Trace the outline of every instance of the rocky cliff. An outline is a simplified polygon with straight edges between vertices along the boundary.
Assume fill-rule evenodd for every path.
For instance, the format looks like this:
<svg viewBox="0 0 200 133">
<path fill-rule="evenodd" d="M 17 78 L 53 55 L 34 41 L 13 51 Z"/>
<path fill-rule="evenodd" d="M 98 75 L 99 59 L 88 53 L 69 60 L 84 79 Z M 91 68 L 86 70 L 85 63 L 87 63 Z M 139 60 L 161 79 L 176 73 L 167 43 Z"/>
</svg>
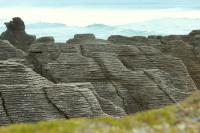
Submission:
<svg viewBox="0 0 200 133">
<path fill-rule="evenodd" d="M 14 18 L 12 22 L 6 23 L 7 31 L 0 36 L 0 68 L 0 125 L 5 125 L 18 122 L 34 122 L 44 120 L 63 118 L 68 119 L 78 117 L 112 116 L 119 117 L 149 109 L 158 108 L 181 101 L 188 96 L 195 90 L 200 87 L 200 31 L 194 31 L 187 35 L 156 36 L 142 37 L 134 36 L 136 37 L 110 36 L 108 40 L 96 39 L 94 35 L 90 34 L 82 34 L 76 35 L 66 43 L 56 43 L 52 37 L 44 37 L 36 40 L 34 36 L 29 35 L 25 33 L 25 26 L 23 22 L 20 18 Z"/>
</svg>

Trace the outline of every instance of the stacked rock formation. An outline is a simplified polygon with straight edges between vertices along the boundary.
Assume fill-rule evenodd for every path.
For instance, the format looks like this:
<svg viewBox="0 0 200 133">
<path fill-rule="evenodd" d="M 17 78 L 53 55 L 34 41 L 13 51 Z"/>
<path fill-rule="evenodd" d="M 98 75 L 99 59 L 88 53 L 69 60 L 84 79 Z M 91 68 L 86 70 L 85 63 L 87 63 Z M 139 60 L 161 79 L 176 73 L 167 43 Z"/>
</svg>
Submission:
<svg viewBox="0 0 200 133">
<path fill-rule="evenodd" d="M 7 30 L 0 35 L 0 39 L 3 40 L 7 40 L 17 48 L 22 49 L 20 50 L 26 51 L 28 50 L 32 42 L 33 43 L 35 41 L 36 37 L 31 35 L 28 35 L 25 31 L 25 25 L 22 19 L 18 17 L 16 17 L 12 19 L 12 21 L 5 23 Z"/>
<path fill-rule="evenodd" d="M 149 36 L 148 38 L 144 37 L 143 40 L 142 40 L 138 42 L 132 39 L 138 37 L 130 37 L 116 36 L 112 36 L 107 39 L 115 44 L 134 45 L 145 46 L 149 46 L 153 47 L 161 52 L 166 55 L 170 55 L 174 57 L 176 57 L 182 60 L 186 67 L 190 75 L 197 86 L 199 89 L 200 87 L 200 30 L 194 30 L 196 31 L 192 31 L 189 35 L 180 35 L 160 36 Z M 138 40 L 142 38 L 140 36 Z"/>
<path fill-rule="evenodd" d="M 23 52 L 15 47 L 7 41 L 0 41 L 0 111 L 0 125 L 4 125 L 19 122 L 36 122 L 42 120 L 65 118 L 106 116 L 107 115 L 119 117 L 153 108 L 159 108 L 170 104 L 177 103 L 188 96 L 200 86 L 200 80 L 199 37 L 200 33 L 194 32 L 189 35 L 181 36 L 169 36 L 163 37 L 159 36 L 139 37 L 134 37 L 112 36 L 107 40 L 96 39 L 94 35 L 88 34 L 75 35 L 75 39 L 71 39 L 65 43 L 55 43 L 53 37 L 45 37 L 34 40 L 27 52 Z"/>
</svg>

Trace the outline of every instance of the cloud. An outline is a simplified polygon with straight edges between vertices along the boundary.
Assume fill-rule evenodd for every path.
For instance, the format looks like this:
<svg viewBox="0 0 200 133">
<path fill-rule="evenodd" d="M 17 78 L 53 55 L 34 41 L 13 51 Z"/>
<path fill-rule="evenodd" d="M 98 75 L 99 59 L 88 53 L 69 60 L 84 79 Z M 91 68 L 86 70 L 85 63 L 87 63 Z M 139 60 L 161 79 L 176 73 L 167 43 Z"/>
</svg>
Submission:
<svg viewBox="0 0 200 133">
<path fill-rule="evenodd" d="M 200 9 L 199 11 L 177 10 L 166 9 L 147 10 L 123 10 L 117 9 L 109 10 L 105 9 L 103 10 L 99 9 L 95 9 L 63 8 L 0 8 L 0 18 L 10 20 L 12 17 L 17 16 L 22 17 L 25 21 L 27 23 L 42 21 L 42 22 L 63 23 L 67 25 L 74 26 L 84 26 L 96 23 L 100 23 L 110 25 L 115 25 L 126 24 L 130 23 L 141 22 L 154 19 L 165 18 L 200 18 Z"/>
</svg>

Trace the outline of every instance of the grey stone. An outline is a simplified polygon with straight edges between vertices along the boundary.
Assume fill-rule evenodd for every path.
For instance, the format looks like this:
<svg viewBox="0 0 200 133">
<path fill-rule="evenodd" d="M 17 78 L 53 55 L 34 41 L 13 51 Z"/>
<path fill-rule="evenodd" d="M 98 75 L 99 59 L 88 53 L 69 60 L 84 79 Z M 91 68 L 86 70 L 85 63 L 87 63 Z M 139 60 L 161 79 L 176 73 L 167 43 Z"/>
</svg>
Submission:
<svg viewBox="0 0 200 133">
<path fill-rule="evenodd" d="M 11 44 L 7 41 L 1 40 L 0 41 L 0 60 L 7 60 L 12 58 L 13 60 L 13 58 L 18 59 L 24 59 L 26 55 L 26 53 L 25 53 L 21 50 L 16 48 Z"/>
<path fill-rule="evenodd" d="M 95 40 L 96 38 L 94 34 L 76 34 L 73 39 L 69 39 L 67 42 L 67 43 L 72 44 L 77 44 L 83 41 L 90 40 Z"/>
<path fill-rule="evenodd" d="M 190 32 L 189 35 L 190 36 L 194 36 L 198 34 L 200 34 L 200 30 L 194 30 Z"/>
<path fill-rule="evenodd" d="M 163 43 L 168 43 L 170 41 L 175 40 L 179 40 L 186 41 L 190 38 L 186 35 L 167 35 L 169 36 L 165 36 L 161 37 L 162 44 Z"/>
<path fill-rule="evenodd" d="M 94 87 L 89 83 L 74 83 L 72 84 L 58 84 L 51 87 L 48 87 L 44 88 L 49 99 L 61 110 L 71 118 L 80 117 L 94 117 L 106 115 L 102 110 L 100 105 L 94 94 L 90 89 Z"/>
<path fill-rule="evenodd" d="M 66 43 L 55 43 L 52 37 L 41 38 L 31 44 L 27 54 L 12 45 L 8 42 L 3 40 L 0 41 L 0 120 L 0 125 L 5 125 L 17 122 L 35 122 L 43 120 L 47 120 L 64 118 L 67 119 L 81 117 L 88 117 L 109 116 L 120 117 L 140 111 L 162 107 L 171 104 L 176 104 L 188 96 L 200 86 L 199 34 L 188 35 L 151 36 L 147 37 L 139 36 L 134 37 L 114 36 L 109 37 L 108 40 L 96 39 L 93 34 L 83 34 L 75 35 L 74 39 L 70 40 Z M 8 29 L 19 32 L 23 32 L 25 27 L 18 17 L 15 21 L 8 24 Z"/>
<path fill-rule="evenodd" d="M 91 44 L 62 45 L 62 51 L 59 55 L 55 56 L 57 59 L 50 58 L 55 54 L 49 52 L 45 53 L 45 49 L 49 49 L 48 47 L 55 51 L 60 48 L 56 44 L 46 45 L 47 48 L 41 49 L 42 53 L 48 62 L 43 62 L 42 66 L 46 73 L 44 76 L 56 83 L 64 83 L 89 82 L 93 84 L 95 94 L 105 114 L 116 116 L 122 116 L 126 114 L 133 113 L 147 109 L 160 107 L 180 101 L 189 95 L 196 87 L 187 71 L 186 67 L 180 59 L 167 55 L 162 54 L 162 51 L 154 47 L 145 45 L 146 46 L 123 45 Z M 148 94 L 155 91 L 155 97 L 149 101 L 152 98 L 148 96 Z M 36 56 L 35 54 L 36 60 L 40 60 L 41 57 Z M 163 102 L 159 102 L 159 98 L 163 97 Z M 158 75 L 154 74 L 158 72 Z M 174 91 L 174 94 L 170 93 Z"/>
<path fill-rule="evenodd" d="M 31 44 L 35 41 L 36 37 L 31 35 L 28 35 L 25 31 L 25 25 L 22 19 L 18 17 L 16 17 L 12 19 L 12 21 L 5 23 L 5 24 L 7 28 L 7 30 L 0 35 L 0 39 L 3 40 L 7 40 L 13 45 L 17 48 L 22 50 L 26 52 L 29 48 Z"/>
<path fill-rule="evenodd" d="M 0 61 L 0 74 L 1 72 L 0 81 L 0 125 L 19 122 L 35 122 L 43 120 L 47 120 L 63 118 L 82 117 L 90 117 L 106 115 L 102 110 L 100 105 L 94 93 L 92 84 L 88 83 L 82 83 L 60 84 L 56 85 L 42 77 L 25 66 L 18 63 L 11 62 L 5 61 Z"/>
<path fill-rule="evenodd" d="M 45 36 L 47 37 L 43 37 L 37 38 L 35 42 L 33 43 L 55 43 L 55 41 L 54 37 L 50 36 Z"/>
</svg>

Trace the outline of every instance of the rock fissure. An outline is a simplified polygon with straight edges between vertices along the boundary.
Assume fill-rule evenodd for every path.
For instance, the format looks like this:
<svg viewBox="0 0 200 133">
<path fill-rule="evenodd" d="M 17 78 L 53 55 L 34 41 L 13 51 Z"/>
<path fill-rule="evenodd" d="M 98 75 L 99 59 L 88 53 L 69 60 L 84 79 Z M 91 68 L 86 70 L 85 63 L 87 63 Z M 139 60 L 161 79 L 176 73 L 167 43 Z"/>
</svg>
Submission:
<svg viewBox="0 0 200 133">
<path fill-rule="evenodd" d="M 164 94 L 168 97 L 169 97 L 170 100 L 174 103 L 178 104 L 178 103 L 175 98 L 173 98 L 165 89 L 164 90 L 162 86 L 159 85 L 161 84 L 157 82 L 152 75 L 151 75 L 147 72 L 144 71 L 144 74 L 156 84 L 157 84 L 157 85 L 161 91 L 163 91 Z"/>
<path fill-rule="evenodd" d="M 86 57 L 84 53 L 83 46 L 81 45 L 79 45 L 80 54 L 84 57 Z"/>
<path fill-rule="evenodd" d="M 99 93 L 95 93 L 97 92 L 92 88 L 93 89 L 90 89 L 96 98 L 99 103 L 100 103 L 100 99 L 102 98 L 103 99 L 102 97 L 97 94 Z M 101 104 L 99 104 L 102 111 L 102 112 L 106 114 L 107 113 L 103 112 L 103 108 Z"/>
<path fill-rule="evenodd" d="M 2 92 L 0 92 L 0 96 L 2 103 L 3 108 L 6 115 L 10 122 L 10 123 L 14 123 L 14 122 L 10 116 L 9 111 L 7 109 L 4 97 L 3 96 Z"/>
<path fill-rule="evenodd" d="M 52 102 L 52 101 L 49 97 L 47 92 L 45 88 L 42 88 L 43 92 L 45 96 L 45 97 L 49 103 L 50 104 L 60 113 L 60 115 L 64 116 L 66 119 L 70 119 L 70 117 L 67 113 L 66 115 L 66 112 L 65 112 L 60 109 L 59 110 L 59 106 L 58 108 L 56 104 L 53 103 L 55 102 Z"/>
<path fill-rule="evenodd" d="M 91 112 L 92 112 L 91 116 L 92 118 L 94 110 L 93 107 L 87 97 L 76 87 L 75 86 L 76 91 L 77 91 L 81 94 L 82 98 L 83 96 L 85 100 L 86 100 L 90 107 Z"/>
<path fill-rule="evenodd" d="M 95 60 L 100 67 L 104 74 L 106 78 L 113 86 L 117 95 L 122 101 L 124 108 L 125 112 L 128 113 L 128 107 L 127 107 L 125 98 L 121 95 L 119 91 L 117 86 L 115 85 L 114 81 L 111 80 L 109 75 L 107 74 L 109 73 L 106 69 L 103 63 L 100 63 L 96 57 Z"/>
<path fill-rule="evenodd" d="M 114 81 L 110 80 L 111 83 L 115 89 L 117 96 L 121 98 L 122 100 L 122 102 L 124 106 L 125 112 L 128 113 L 128 108 L 126 102 L 126 101 L 122 95 L 121 95 L 117 86 L 118 85 L 115 85 Z"/>
</svg>

